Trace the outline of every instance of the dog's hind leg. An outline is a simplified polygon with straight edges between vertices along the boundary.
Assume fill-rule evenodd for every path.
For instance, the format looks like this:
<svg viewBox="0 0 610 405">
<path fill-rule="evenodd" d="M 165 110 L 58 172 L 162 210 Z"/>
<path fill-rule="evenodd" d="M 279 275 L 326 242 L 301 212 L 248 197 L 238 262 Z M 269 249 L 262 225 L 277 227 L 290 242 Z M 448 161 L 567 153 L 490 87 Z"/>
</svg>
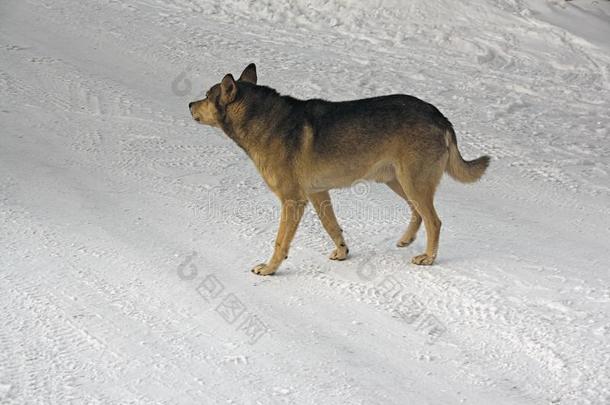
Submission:
<svg viewBox="0 0 610 405">
<path fill-rule="evenodd" d="M 304 211 L 307 201 L 299 199 L 282 199 L 282 203 L 280 223 L 277 235 L 274 253 L 268 263 L 262 263 L 254 267 L 251 271 L 256 274 L 263 275 L 272 275 L 287 256 L 292 239 L 293 239 Z"/>
<path fill-rule="evenodd" d="M 391 181 L 386 183 L 388 187 L 405 200 L 408 204 L 411 210 L 411 216 L 409 224 L 406 230 L 403 235 L 397 243 L 397 247 L 405 247 L 411 244 L 415 239 L 422 222 L 422 218 L 419 213 L 415 208 L 412 203 L 408 198 L 399 182 L 395 179 Z"/>
<path fill-rule="evenodd" d="M 416 178 L 412 177 L 414 172 L 403 167 L 397 170 L 397 178 L 408 199 L 422 217 L 426 229 L 427 243 L 425 253 L 416 256 L 412 258 L 412 263 L 419 265 L 432 265 L 437 255 L 440 235 L 441 222 L 433 205 L 434 193 L 442 175 L 442 171 L 437 172 L 433 170 L 425 175 L 418 174 Z"/>
<path fill-rule="evenodd" d="M 324 192 L 313 193 L 308 196 L 309 199 L 312 203 L 320 219 L 323 226 L 335 244 L 336 248 L 329 257 L 332 260 L 346 260 L 349 251 L 342 235 L 342 230 L 338 224 L 337 220 L 332 207 L 330 196 L 328 191 L 322 191 Z"/>
</svg>

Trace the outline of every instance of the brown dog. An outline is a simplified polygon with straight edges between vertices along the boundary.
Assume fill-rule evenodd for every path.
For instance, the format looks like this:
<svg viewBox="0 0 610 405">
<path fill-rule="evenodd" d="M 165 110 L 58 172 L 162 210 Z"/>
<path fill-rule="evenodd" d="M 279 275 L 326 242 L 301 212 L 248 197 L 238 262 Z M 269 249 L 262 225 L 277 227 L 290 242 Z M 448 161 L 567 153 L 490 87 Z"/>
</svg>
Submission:
<svg viewBox="0 0 610 405">
<path fill-rule="evenodd" d="M 434 194 L 444 172 L 463 183 L 476 182 L 484 173 L 490 161 L 488 155 L 466 162 L 460 154 L 452 124 L 432 105 L 408 95 L 393 95 L 343 102 L 331 102 L 319 99 L 302 100 L 280 95 L 271 88 L 257 85 L 256 66 L 250 63 L 236 82 L 230 73 L 207 92 L 205 99 L 190 103 L 189 108 L 194 119 L 202 124 L 219 127 L 251 157 L 266 183 L 282 202 L 281 217 L 273 255 L 267 263 L 257 265 L 251 271 L 261 275 L 272 275 L 286 257 L 307 202 L 311 201 L 324 227 L 337 247 L 329 258 L 343 261 L 349 253 L 331 205 L 328 189 L 348 187 L 358 180 L 370 180 L 385 183 L 409 204 L 412 214 L 407 230 L 398 242 L 398 246 L 408 246 L 414 239 L 423 219 L 427 236 L 426 252 L 411 258 L 415 265 L 432 265 L 437 255 L 441 223 L 433 204 Z"/>
</svg>

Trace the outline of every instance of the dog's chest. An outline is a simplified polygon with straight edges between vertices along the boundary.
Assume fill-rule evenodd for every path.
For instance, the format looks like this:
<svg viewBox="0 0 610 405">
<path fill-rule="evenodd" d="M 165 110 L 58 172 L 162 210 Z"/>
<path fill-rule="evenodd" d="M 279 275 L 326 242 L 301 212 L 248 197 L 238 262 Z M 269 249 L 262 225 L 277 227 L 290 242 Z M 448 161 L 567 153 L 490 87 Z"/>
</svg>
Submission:
<svg viewBox="0 0 610 405">
<path fill-rule="evenodd" d="M 282 164 L 276 159 L 271 158 L 265 154 L 256 152 L 250 154 L 251 159 L 265 182 L 273 191 L 278 190 L 284 179 L 282 179 L 288 176 L 287 167 L 282 167 Z"/>
</svg>

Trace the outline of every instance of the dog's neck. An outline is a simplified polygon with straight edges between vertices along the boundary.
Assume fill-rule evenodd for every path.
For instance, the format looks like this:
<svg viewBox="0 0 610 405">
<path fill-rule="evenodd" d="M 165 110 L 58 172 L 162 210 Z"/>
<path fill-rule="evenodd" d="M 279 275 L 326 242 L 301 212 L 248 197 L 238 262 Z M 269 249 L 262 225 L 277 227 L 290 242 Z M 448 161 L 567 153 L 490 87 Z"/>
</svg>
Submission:
<svg viewBox="0 0 610 405">
<path fill-rule="evenodd" d="M 290 129 L 303 125 L 303 114 L 295 114 L 295 110 L 300 110 L 299 105 L 302 101 L 289 97 L 281 96 L 277 93 L 268 89 L 262 89 L 258 86 L 246 88 L 243 99 L 230 104 L 226 107 L 225 116 L 221 127 L 226 134 L 252 157 L 254 150 L 273 141 L 273 136 L 278 132 L 276 127 L 284 127 Z"/>
</svg>

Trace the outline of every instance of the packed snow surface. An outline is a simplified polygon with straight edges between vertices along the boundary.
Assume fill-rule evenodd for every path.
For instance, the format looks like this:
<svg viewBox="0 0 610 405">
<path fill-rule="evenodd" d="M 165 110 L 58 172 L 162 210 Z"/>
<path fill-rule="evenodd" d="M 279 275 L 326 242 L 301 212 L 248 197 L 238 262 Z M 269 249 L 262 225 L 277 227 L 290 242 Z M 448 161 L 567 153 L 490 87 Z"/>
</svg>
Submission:
<svg viewBox="0 0 610 405">
<path fill-rule="evenodd" d="M 142 0 L 132 1 L 4 0 L 0 10 L 0 404 L 143 403 L 174 404 L 610 404 L 610 2 L 527 0 L 366 0 L 223 0 Z M 445 178 L 436 198 L 443 225 L 439 259 L 433 267 L 412 266 L 408 259 L 424 249 L 424 234 L 408 249 L 394 247 L 408 221 L 408 208 L 384 185 L 364 183 L 331 193 L 352 254 L 340 264 L 326 259 L 333 245 L 309 207 L 287 260 L 274 277 L 255 277 L 249 269 L 270 256 L 278 220 L 278 201 L 267 189 L 247 156 L 218 130 L 193 123 L 186 106 L 229 72 L 238 75 L 249 62 L 257 63 L 259 82 L 300 98 L 350 99 L 393 93 L 409 93 L 436 105 L 454 123 L 463 156 L 492 155 L 492 165 L 480 183 L 464 185 Z"/>
</svg>

